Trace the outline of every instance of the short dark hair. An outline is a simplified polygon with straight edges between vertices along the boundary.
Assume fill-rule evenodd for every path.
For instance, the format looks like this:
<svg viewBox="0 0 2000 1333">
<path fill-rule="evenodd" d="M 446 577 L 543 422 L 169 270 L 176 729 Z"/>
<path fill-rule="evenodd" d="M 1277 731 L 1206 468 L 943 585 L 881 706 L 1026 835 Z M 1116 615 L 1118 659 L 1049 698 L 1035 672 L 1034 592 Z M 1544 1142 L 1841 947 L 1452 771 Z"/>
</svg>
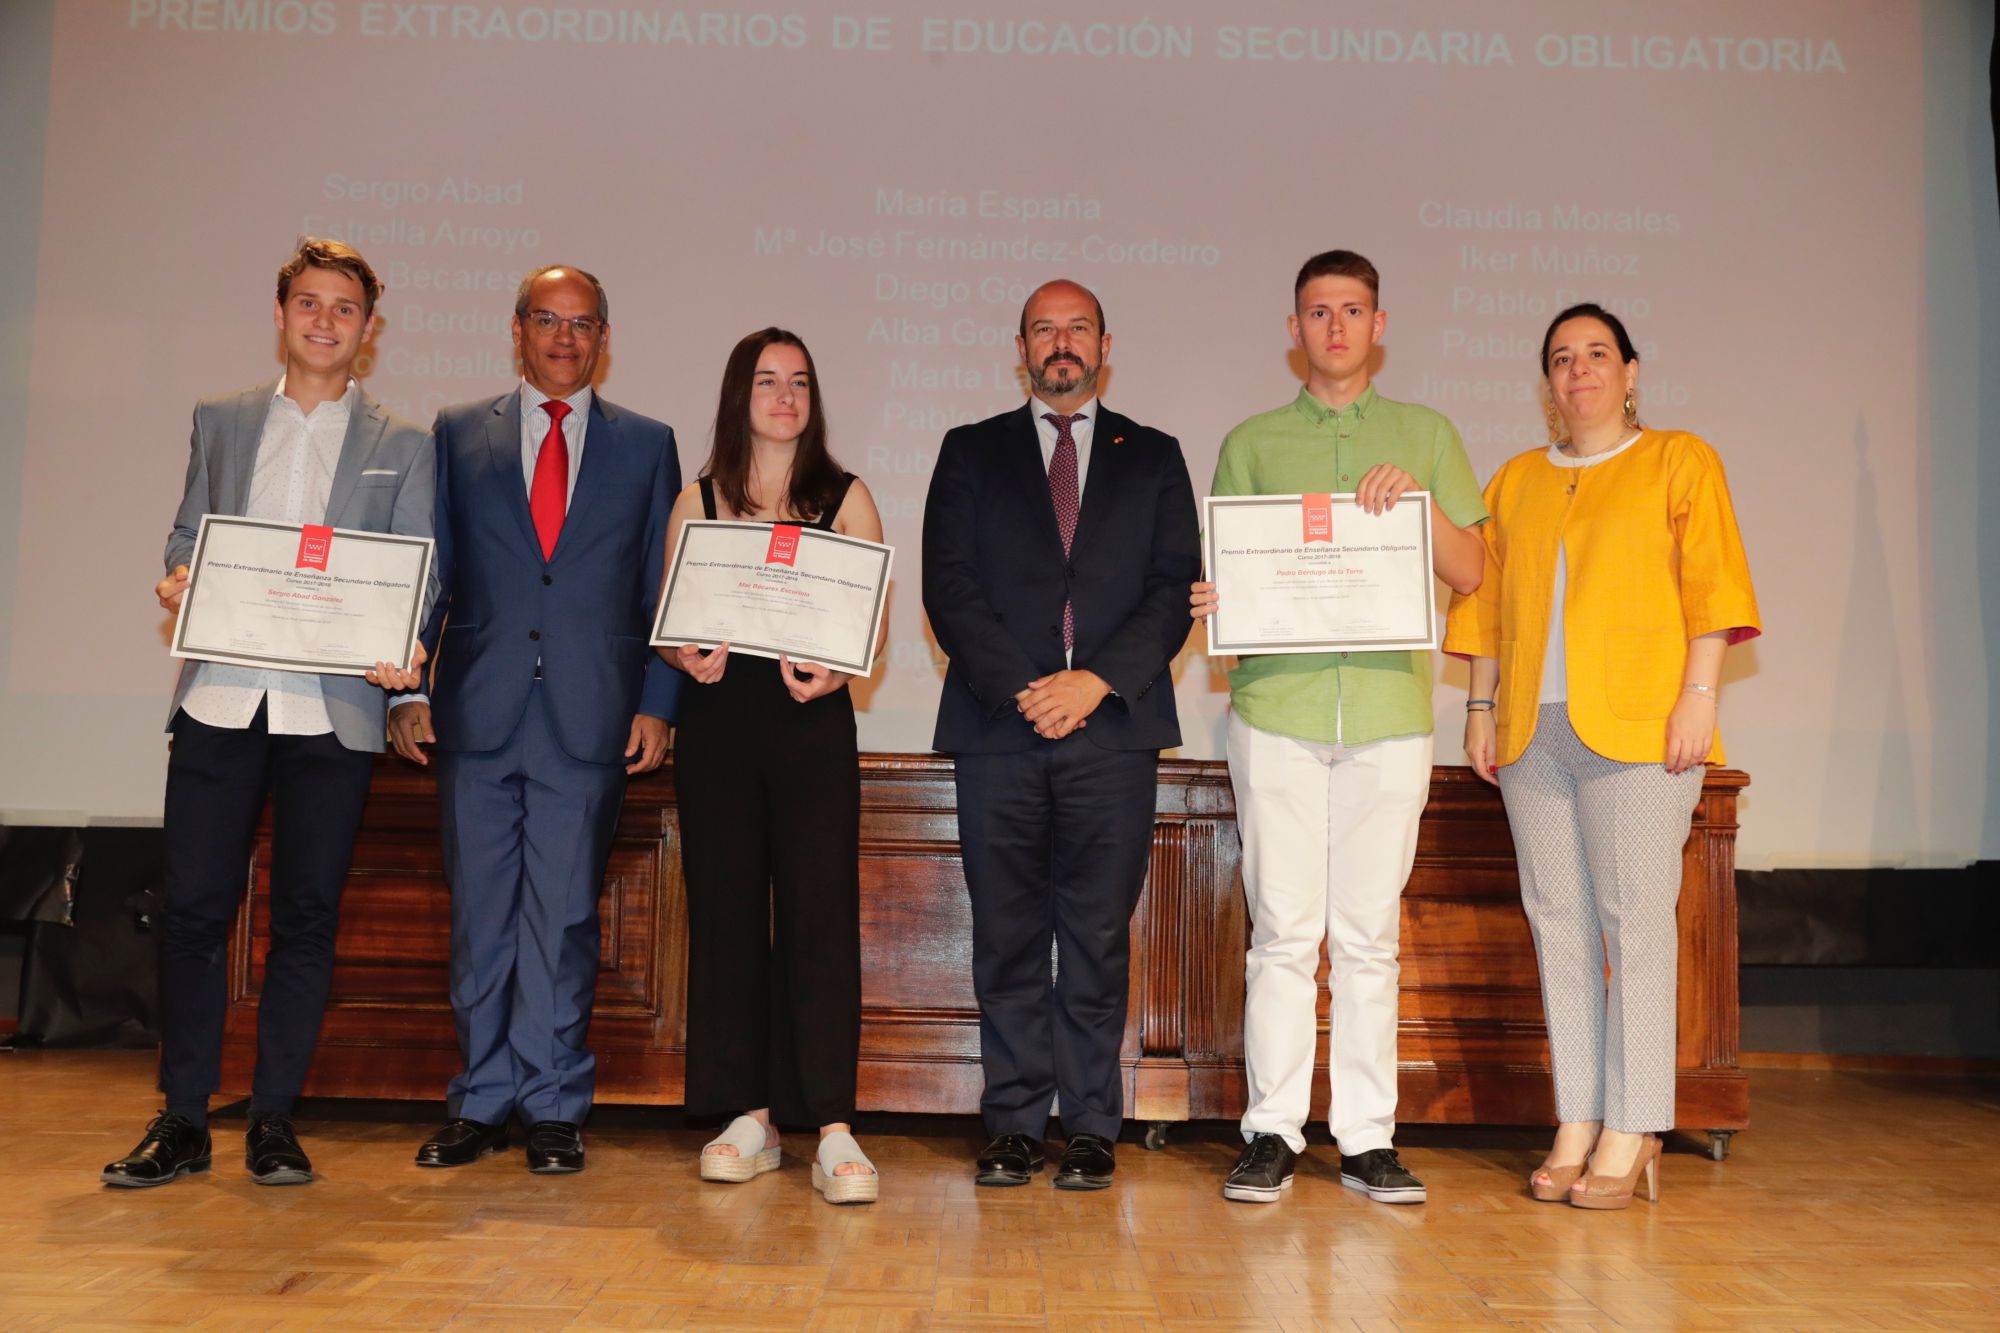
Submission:
<svg viewBox="0 0 2000 1333">
<path fill-rule="evenodd" d="M 1366 284 L 1378 309 L 1380 284 L 1378 270 L 1368 259 L 1356 252 L 1337 249 L 1320 253 L 1307 260 L 1300 269 L 1295 281 L 1294 300 L 1295 306 L 1305 287 L 1312 281 L 1321 277 L 1338 276 L 1353 278 Z"/>
<path fill-rule="evenodd" d="M 1552 341 L 1558 327 L 1571 319 L 1585 317 L 1598 319 L 1606 325 L 1612 333 L 1622 362 L 1628 364 L 1639 361 L 1639 354 L 1620 318 L 1596 302 L 1585 302 L 1570 306 L 1556 315 L 1546 329 L 1541 350 L 1541 367 L 1544 377 L 1548 375 Z"/>
<path fill-rule="evenodd" d="M 517 318 L 525 318 L 528 312 L 531 289 L 535 282 L 550 273 L 558 271 L 570 273 L 587 280 L 595 291 L 598 309 L 597 318 L 603 323 L 608 325 L 608 299 L 604 287 L 595 275 L 574 265 L 562 264 L 552 264 L 539 267 L 529 272 L 522 280 L 517 290 L 514 313 Z"/>
<path fill-rule="evenodd" d="M 733 348 L 726 363 L 712 435 L 711 454 L 703 470 L 733 512 L 741 515 L 751 511 L 749 488 L 752 452 L 749 412 L 758 363 L 764 350 L 775 344 L 797 348 L 805 360 L 811 392 L 811 408 L 795 451 L 781 516 L 810 521 L 824 519 L 843 494 L 845 473 L 829 452 L 824 398 L 812 354 L 797 334 L 778 327 L 768 327 L 743 337 Z"/>
<path fill-rule="evenodd" d="M 1039 292 L 1048 286 L 1063 283 L 1077 288 L 1085 292 L 1092 300 L 1098 326 L 1099 337 L 1107 332 L 1105 318 L 1101 301 L 1091 289 L 1071 279 L 1062 278 L 1050 280 L 1039 285 L 1024 303 L 1019 320 L 1018 333 L 1024 340 L 1026 333 L 1026 307 Z"/>
<path fill-rule="evenodd" d="M 276 286 L 277 301 L 282 305 L 287 301 L 293 280 L 308 267 L 337 271 L 353 277 L 362 288 L 364 320 L 372 315 L 374 307 L 384 289 L 373 269 L 358 251 L 338 240 L 307 236 L 301 238 L 294 253 L 278 271 Z"/>
</svg>

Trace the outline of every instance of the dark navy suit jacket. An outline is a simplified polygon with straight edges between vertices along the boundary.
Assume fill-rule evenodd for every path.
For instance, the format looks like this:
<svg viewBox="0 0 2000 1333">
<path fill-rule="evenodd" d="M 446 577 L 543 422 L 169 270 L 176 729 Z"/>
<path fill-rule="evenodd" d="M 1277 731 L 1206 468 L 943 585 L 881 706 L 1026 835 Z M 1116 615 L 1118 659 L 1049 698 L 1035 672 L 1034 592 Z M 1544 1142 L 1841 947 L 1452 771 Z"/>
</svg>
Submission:
<svg viewBox="0 0 2000 1333">
<path fill-rule="evenodd" d="M 506 743 L 523 715 L 539 660 L 560 746 L 575 759 L 601 763 L 623 762 L 634 714 L 673 718 L 680 676 L 647 645 L 662 577 L 668 514 L 681 485 L 674 433 L 661 422 L 618 408 L 593 393 L 578 477 L 552 558 L 544 560 L 529 508 L 521 454 L 520 390 L 502 397 L 445 408 L 436 419 L 437 477 L 435 531 L 439 595 L 422 637 L 431 658 L 431 707 L 441 750 L 490 751 Z"/>
<path fill-rule="evenodd" d="M 1072 548 L 1065 559 L 1030 406 L 948 432 L 939 450 L 923 518 L 923 601 L 935 635 L 949 658 L 933 746 L 948 753 L 1005 753 L 1026 750 L 1040 739 L 1015 706 L 1014 695 L 1034 679 L 1065 668 L 1061 608 L 1070 599 L 1076 628 L 1072 666 L 1093 671 L 1114 690 L 1079 733 L 1106 750 L 1157 750 L 1181 743 L 1169 666 L 1190 633 L 1189 588 L 1200 572 L 1199 527 L 1189 476 L 1177 440 L 1100 406 Z"/>
</svg>

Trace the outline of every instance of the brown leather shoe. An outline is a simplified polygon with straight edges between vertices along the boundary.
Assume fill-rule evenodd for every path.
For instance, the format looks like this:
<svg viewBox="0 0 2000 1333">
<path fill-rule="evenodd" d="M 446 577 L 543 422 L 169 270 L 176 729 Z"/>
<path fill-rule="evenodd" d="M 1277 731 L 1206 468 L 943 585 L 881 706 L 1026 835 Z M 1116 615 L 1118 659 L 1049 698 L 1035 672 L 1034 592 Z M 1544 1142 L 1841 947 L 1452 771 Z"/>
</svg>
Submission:
<svg viewBox="0 0 2000 1333">
<path fill-rule="evenodd" d="M 1645 1178 L 1647 1199 L 1651 1203 L 1658 1203 L 1658 1168 L 1662 1144 L 1658 1137 L 1647 1135 L 1629 1172 L 1624 1177 L 1607 1177 L 1592 1173 L 1583 1176 L 1572 1185 L 1568 1198 L 1572 1206 L 1596 1210 L 1619 1210 L 1628 1208 L 1641 1177 Z"/>
<path fill-rule="evenodd" d="M 1545 1202 L 1566 1202 L 1569 1196 L 1570 1186 L 1586 1169 L 1584 1164 L 1566 1165 L 1551 1165 L 1546 1161 L 1529 1176 L 1530 1194 L 1535 1200 Z"/>
</svg>

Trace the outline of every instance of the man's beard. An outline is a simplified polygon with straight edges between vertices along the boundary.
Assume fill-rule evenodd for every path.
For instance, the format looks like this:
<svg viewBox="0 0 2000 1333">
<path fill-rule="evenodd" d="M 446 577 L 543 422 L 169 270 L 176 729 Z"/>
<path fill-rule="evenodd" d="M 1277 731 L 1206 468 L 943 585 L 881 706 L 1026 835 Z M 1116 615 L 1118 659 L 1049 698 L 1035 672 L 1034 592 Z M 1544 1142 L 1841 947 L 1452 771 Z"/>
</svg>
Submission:
<svg viewBox="0 0 2000 1333">
<path fill-rule="evenodd" d="M 1063 357 L 1049 359 L 1038 369 L 1031 368 L 1029 372 L 1030 382 L 1037 394 L 1045 400 L 1094 391 L 1101 367 L 1084 368 L 1078 358 Z M 1058 364 L 1076 365 L 1079 373 L 1075 381 L 1067 382 L 1056 379 L 1048 373 Z"/>
</svg>

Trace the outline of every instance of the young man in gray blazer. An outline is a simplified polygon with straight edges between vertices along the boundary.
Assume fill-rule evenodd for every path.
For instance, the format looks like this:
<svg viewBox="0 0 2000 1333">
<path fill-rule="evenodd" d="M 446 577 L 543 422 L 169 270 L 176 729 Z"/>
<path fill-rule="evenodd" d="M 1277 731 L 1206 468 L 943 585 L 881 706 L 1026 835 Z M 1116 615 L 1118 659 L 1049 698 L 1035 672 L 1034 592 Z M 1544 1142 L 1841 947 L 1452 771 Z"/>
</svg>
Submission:
<svg viewBox="0 0 2000 1333">
<path fill-rule="evenodd" d="M 242 896 L 254 830 L 267 796 L 272 801 L 271 944 L 264 971 L 245 1165 L 259 1184 L 299 1184 L 313 1177 L 289 1117 L 313 1055 L 329 989 L 340 895 L 377 752 L 385 745 L 385 689 L 414 686 L 417 666 L 382 663 L 366 678 L 188 662 L 179 678 L 167 727 L 172 734 L 163 831 L 166 905 L 162 914 L 160 1086 L 166 1103 L 133 1152 L 103 1169 L 106 1185 L 157 1186 L 210 1165 L 207 1103 L 218 1084 L 226 1008 L 226 942 Z M 209 513 L 421 536 L 432 532 L 435 456 L 428 431 L 389 414 L 352 379 L 352 368 L 374 330 L 381 283 L 361 255 L 338 241 L 306 239 L 278 273 L 274 317 L 286 363 L 281 379 L 197 403 L 184 496 L 164 553 L 168 573 L 154 589 L 163 608 L 179 613 L 200 518 Z"/>
</svg>

